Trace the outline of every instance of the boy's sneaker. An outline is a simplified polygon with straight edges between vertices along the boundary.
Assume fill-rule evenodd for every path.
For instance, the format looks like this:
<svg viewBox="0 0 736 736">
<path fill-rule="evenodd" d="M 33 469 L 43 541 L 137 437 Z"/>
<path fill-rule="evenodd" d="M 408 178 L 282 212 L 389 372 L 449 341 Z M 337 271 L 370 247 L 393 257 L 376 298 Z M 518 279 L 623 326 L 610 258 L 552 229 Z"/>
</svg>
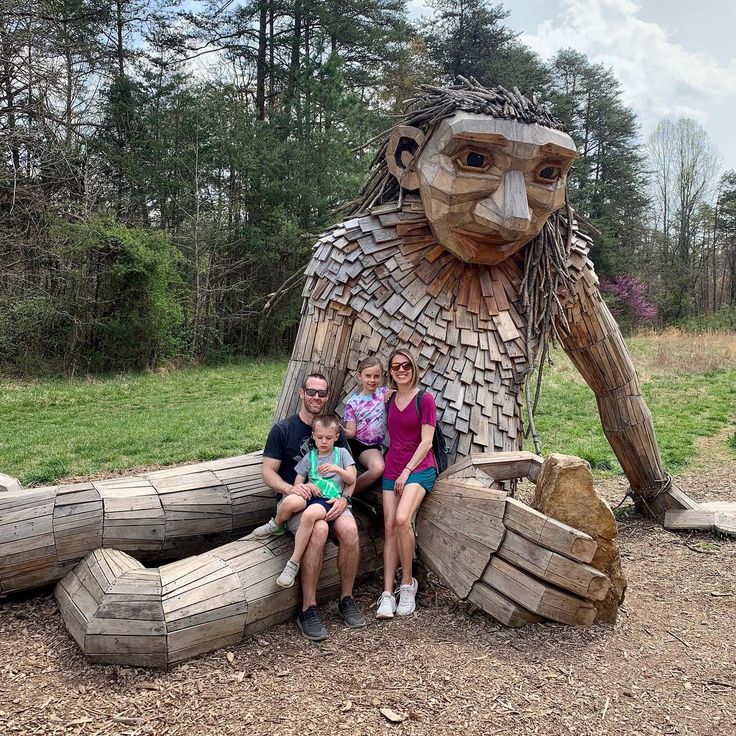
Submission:
<svg viewBox="0 0 736 736">
<path fill-rule="evenodd" d="M 399 591 L 399 601 L 396 613 L 400 616 L 407 616 L 414 612 L 416 607 L 415 598 L 418 588 L 418 583 L 416 579 L 412 577 L 412 583 L 410 584 L 401 585 Z"/>
<path fill-rule="evenodd" d="M 327 638 L 328 634 L 319 617 L 317 606 L 313 605 L 308 608 L 297 616 L 297 624 L 300 629 L 303 637 L 311 641 L 320 641 Z"/>
<path fill-rule="evenodd" d="M 264 539 L 273 536 L 279 536 L 285 533 L 285 526 L 280 526 L 276 523 L 274 517 L 266 523 L 254 529 L 251 534 L 255 539 Z"/>
<path fill-rule="evenodd" d="M 292 561 L 293 560 L 288 560 L 284 569 L 276 581 L 277 585 L 283 588 L 289 588 L 293 586 L 300 569 L 300 564 Z"/>
<path fill-rule="evenodd" d="M 395 597 L 392 593 L 385 591 L 379 596 L 376 614 L 376 618 L 380 620 L 393 618 L 394 614 L 397 610 L 397 606 Z"/>
<path fill-rule="evenodd" d="M 338 609 L 345 625 L 349 628 L 358 628 L 365 627 L 367 623 L 366 619 L 351 596 L 346 596 L 339 601 Z"/>
</svg>

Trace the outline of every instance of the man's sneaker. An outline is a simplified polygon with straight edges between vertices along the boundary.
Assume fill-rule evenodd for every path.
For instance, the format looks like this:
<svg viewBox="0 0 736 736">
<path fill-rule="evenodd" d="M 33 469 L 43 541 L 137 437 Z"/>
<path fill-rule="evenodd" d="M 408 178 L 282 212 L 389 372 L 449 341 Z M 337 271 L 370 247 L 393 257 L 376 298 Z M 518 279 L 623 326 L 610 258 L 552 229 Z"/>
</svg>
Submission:
<svg viewBox="0 0 736 736">
<path fill-rule="evenodd" d="M 376 619 L 388 619 L 393 618 L 394 614 L 397 610 L 397 606 L 395 596 L 391 593 L 387 591 L 384 591 L 379 598 L 376 614 Z"/>
<path fill-rule="evenodd" d="M 300 563 L 293 562 L 292 560 L 288 560 L 284 569 L 276 581 L 277 585 L 283 588 L 289 588 L 293 586 L 300 569 Z"/>
<path fill-rule="evenodd" d="M 285 526 L 280 526 L 276 523 L 274 517 L 266 523 L 256 528 L 252 531 L 252 537 L 259 539 L 264 539 L 273 536 L 279 536 L 285 533 Z"/>
<path fill-rule="evenodd" d="M 413 578 L 411 584 L 401 585 L 399 591 L 399 601 L 396 613 L 400 616 L 406 616 L 412 614 L 415 610 L 416 606 L 415 602 L 415 598 L 418 588 L 417 579 Z"/>
<path fill-rule="evenodd" d="M 345 625 L 349 628 L 358 628 L 365 627 L 367 622 L 365 617 L 357 606 L 354 600 L 351 596 L 346 596 L 339 601 L 338 609 Z"/>
<path fill-rule="evenodd" d="M 303 637 L 311 641 L 320 641 L 328 637 L 327 631 L 319 618 L 317 606 L 313 605 L 308 608 L 297 616 L 297 624 L 300 629 Z"/>
</svg>

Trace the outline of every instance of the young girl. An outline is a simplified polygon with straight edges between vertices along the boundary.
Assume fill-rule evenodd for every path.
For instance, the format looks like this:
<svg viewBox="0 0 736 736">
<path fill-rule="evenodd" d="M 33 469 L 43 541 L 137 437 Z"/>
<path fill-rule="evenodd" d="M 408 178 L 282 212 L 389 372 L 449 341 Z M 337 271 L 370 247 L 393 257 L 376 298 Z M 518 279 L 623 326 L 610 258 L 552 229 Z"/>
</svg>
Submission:
<svg viewBox="0 0 736 736">
<path fill-rule="evenodd" d="M 368 487 L 382 475 L 384 470 L 384 462 L 382 452 L 382 445 L 386 431 L 386 398 L 390 392 L 389 388 L 381 385 L 383 377 L 383 367 L 378 357 L 370 357 L 362 360 L 358 366 L 357 373 L 361 388 L 360 393 L 354 393 L 346 402 L 344 416 L 345 433 L 353 455 L 367 470 L 357 478 L 356 493 Z"/>
<path fill-rule="evenodd" d="M 415 538 L 411 522 L 425 495 L 431 491 L 437 475 L 436 462 L 431 448 L 436 420 L 436 406 L 433 396 L 427 392 L 423 394 L 419 413 L 416 406 L 418 367 L 412 355 L 405 350 L 396 350 L 389 360 L 390 377 L 388 386 L 397 390 L 389 406 L 387 421 L 390 442 L 382 485 L 385 533 L 384 552 L 384 591 L 379 598 L 376 617 L 380 619 L 392 618 L 395 613 L 402 616 L 411 614 L 415 609 L 415 597 L 418 585 L 412 574 Z M 401 582 L 398 606 L 392 591 L 399 560 L 401 565 Z"/>
<path fill-rule="evenodd" d="M 340 426 L 338 417 L 332 414 L 322 414 L 314 419 L 312 432 L 315 448 L 309 451 L 295 467 L 297 475 L 294 483 L 295 487 L 308 481 L 307 486 L 313 495 L 308 501 L 296 493 L 287 494 L 278 505 L 276 516 L 267 523 L 255 529 L 252 533 L 255 539 L 284 534 L 284 525 L 293 515 L 303 512 L 295 537 L 294 550 L 283 571 L 276 581 L 279 586 L 287 588 L 292 586 L 299 571 L 300 563 L 316 522 L 325 518 L 334 500 L 342 495 L 344 488 L 354 485 L 356 480 L 356 470 L 354 461 L 347 449 L 334 447 L 339 435 Z"/>
</svg>

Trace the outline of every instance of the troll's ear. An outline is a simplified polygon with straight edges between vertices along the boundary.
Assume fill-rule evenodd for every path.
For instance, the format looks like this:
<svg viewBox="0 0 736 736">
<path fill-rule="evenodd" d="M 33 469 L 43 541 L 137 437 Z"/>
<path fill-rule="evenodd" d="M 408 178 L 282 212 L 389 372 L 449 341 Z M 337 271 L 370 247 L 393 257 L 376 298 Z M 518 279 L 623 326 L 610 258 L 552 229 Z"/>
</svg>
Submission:
<svg viewBox="0 0 736 736">
<path fill-rule="evenodd" d="M 387 168 L 404 189 L 411 191 L 419 188 L 419 177 L 414 167 L 415 158 L 425 139 L 424 133 L 416 127 L 399 125 L 391 133 L 387 146 L 386 157 Z"/>
</svg>

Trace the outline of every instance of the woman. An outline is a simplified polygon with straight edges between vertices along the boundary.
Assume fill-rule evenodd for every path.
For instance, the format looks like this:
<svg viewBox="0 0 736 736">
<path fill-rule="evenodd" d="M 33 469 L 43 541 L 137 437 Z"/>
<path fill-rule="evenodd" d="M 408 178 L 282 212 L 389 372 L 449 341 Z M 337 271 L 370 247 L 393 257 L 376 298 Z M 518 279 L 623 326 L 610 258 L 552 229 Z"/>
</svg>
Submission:
<svg viewBox="0 0 736 736">
<path fill-rule="evenodd" d="M 396 390 L 389 403 L 387 422 L 390 444 L 386 459 L 382 485 L 385 532 L 384 555 L 384 591 L 379 598 L 376 619 L 391 619 L 395 614 L 405 616 L 414 612 L 417 582 L 412 573 L 415 542 L 412 520 L 426 494 L 431 491 L 437 475 L 436 461 L 431 450 L 436 418 L 436 407 L 433 395 L 424 392 L 419 412 L 416 402 L 418 391 L 418 366 L 412 355 L 405 350 L 398 349 L 389 358 L 389 388 Z M 402 569 L 398 605 L 392 591 L 399 561 Z"/>
</svg>

